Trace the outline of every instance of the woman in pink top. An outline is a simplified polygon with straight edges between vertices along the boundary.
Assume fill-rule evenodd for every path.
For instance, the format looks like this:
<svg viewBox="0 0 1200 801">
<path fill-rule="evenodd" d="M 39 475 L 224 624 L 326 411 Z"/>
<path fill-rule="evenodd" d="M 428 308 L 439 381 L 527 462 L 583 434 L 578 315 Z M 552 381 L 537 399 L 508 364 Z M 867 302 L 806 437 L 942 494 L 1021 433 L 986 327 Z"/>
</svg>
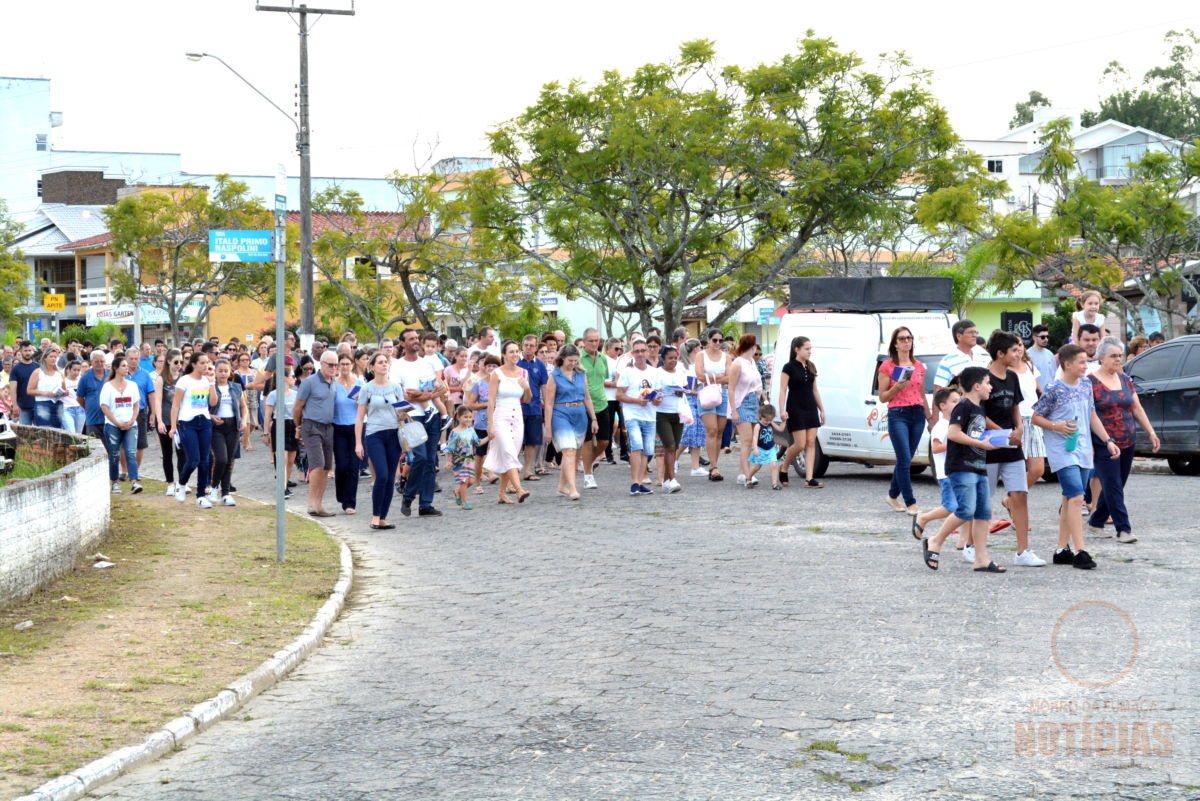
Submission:
<svg viewBox="0 0 1200 801">
<path fill-rule="evenodd" d="M 443 373 L 449 389 L 449 396 L 452 407 L 456 408 L 464 402 L 464 385 L 470 376 L 470 371 L 468 367 L 467 348 L 458 348 L 453 353 L 447 354 L 451 363 L 444 369 Z"/>
<path fill-rule="evenodd" d="M 729 370 L 728 385 L 730 389 L 730 421 L 736 425 L 739 444 L 739 475 L 737 481 L 739 485 L 747 485 L 750 470 L 748 461 L 756 446 L 752 428 L 758 419 L 759 398 L 762 387 L 761 378 L 753 361 L 753 355 L 757 345 L 755 335 L 745 334 L 740 337 Z M 750 487 L 758 481 L 752 477 Z"/>
<path fill-rule="evenodd" d="M 886 503 L 894 510 L 914 515 L 919 512 L 912 487 L 910 470 L 912 459 L 921 440 L 924 429 L 932 419 L 924 391 L 925 365 L 914 357 L 914 338 L 910 329 L 902 326 L 893 331 L 888 349 L 889 358 L 881 363 L 878 373 L 879 399 L 888 403 L 887 433 L 897 458 Z M 903 505 L 899 499 L 903 495 Z"/>
</svg>

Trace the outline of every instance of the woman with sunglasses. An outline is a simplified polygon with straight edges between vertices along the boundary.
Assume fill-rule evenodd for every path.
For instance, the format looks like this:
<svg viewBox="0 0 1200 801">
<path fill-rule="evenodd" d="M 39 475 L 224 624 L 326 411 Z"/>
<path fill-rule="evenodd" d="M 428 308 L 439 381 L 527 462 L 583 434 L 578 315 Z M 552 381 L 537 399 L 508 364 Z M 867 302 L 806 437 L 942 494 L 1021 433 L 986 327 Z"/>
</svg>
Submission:
<svg viewBox="0 0 1200 801">
<path fill-rule="evenodd" d="M 725 429 L 729 410 L 729 398 L 728 385 L 730 362 L 729 354 L 722 349 L 724 338 L 720 330 L 715 328 L 707 330 L 704 337 L 705 347 L 695 362 L 695 366 L 698 388 L 710 384 L 719 385 L 721 392 L 721 402 L 714 407 L 700 410 L 704 424 L 707 450 L 710 464 L 708 475 L 709 481 L 722 481 L 724 477 L 719 471 L 717 466 L 721 451 L 722 435 Z"/>
<path fill-rule="evenodd" d="M 164 477 L 167 483 L 165 495 L 173 496 L 178 489 L 175 480 L 176 467 L 182 468 L 185 458 L 182 450 L 176 446 L 175 441 L 169 434 L 169 422 L 174 401 L 175 385 L 181 373 L 183 361 L 181 351 L 172 348 L 161 357 L 161 367 L 154 375 L 155 392 L 154 397 L 160 400 L 160 413 L 158 417 L 157 433 L 162 457 Z"/>
<path fill-rule="evenodd" d="M 234 362 L 234 380 L 239 381 L 243 388 L 243 394 L 249 414 L 244 433 L 241 440 L 241 448 L 245 451 L 252 451 L 251 434 L 257 426 L 259 415 L 260 395 L 258 391 L 252 388 L 257 376 L 256 372 L 251 366 L 251 354 L 247 351 L 238 353 Z"/>
<path fill-rule="evenodd" d="M 910 329 L 901 325 L 893 331 L 888 347 L 888 358 L 881 363 L 878 372 L 879 400 L 888 404 L 887 431 L 896 459 L 886 503 L 895 511 L 915 515 L 919 512 L 912 486 L 910 470 L 912 459 L 920 443 L 924 429 L 932 419 L 924 391 L 925 365 L 913 356 L 914 338 Z"/>
</svg>

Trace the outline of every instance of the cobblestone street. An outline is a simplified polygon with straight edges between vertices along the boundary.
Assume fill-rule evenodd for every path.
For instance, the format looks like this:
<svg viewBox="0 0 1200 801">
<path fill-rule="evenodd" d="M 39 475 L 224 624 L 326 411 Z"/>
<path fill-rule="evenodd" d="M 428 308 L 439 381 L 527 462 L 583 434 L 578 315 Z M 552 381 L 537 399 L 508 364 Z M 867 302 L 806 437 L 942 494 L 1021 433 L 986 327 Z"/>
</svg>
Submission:
<svg viewBox="0 0 1200 801">
<path fill-rule="evenodd" d="M 1184 799 L 1197 797 L 1196 566 L 1196 479 L 1142 474 L 1132 476 L 1128 495 L 1139 543 L 1088 542 L 1100 568 L 1090 572 L 1063 567 L 1012 568 L 1012 531 L 993 536 L 994 560 L 1011 568 L 1007 575 L 974 574 L 949 546 L 940 572 L 926 570 L 905 517 L 884 506 L 889 471 L 834 463 L 821 491 L 754 489 L 685 477 L 683 493 L 631 499 L 624 465 L 598 469 L 601 487 L 574 504 L 553 494 L 555 477 L 528 486 L 535 494 L 524 506 L 497 507 L 491 488 L 470 513 L 456 509 L 448 492 L 436 496 L 444 518 L 402 518 L 394 504 L 395 532 L 369 531 L 369 485 L 360 486 L 360 515 L 331 519 L 360 559 L 354 598 L 325 646 L 280 684 L 173 756 L 104 787 L 94 796 L 111 799 L 676 798 L 1093 798 Z M 1033 547 L 1047 560 L 1052 556 L 1058 487 L 1041 483 L 1032 494 Z M 268 498 L 272 473 L 260 445 L 239 464 L 234 478 L 244 496 Z M 917 482 L 918 503 L 933 503 L 937 487 L 926 476 Z M 290 508 L 303 511 L 306 487 L 300 486 Z"/>
</svg>

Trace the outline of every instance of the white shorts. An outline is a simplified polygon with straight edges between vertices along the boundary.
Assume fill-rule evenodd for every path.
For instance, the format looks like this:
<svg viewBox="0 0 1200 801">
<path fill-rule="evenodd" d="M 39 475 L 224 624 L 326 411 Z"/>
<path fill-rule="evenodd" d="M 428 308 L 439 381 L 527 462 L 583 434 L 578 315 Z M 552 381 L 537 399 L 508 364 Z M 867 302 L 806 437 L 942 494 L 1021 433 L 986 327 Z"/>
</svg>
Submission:
<svg viewBox="0 0 1200 801">
<path fill-rule="evenodd" d="M 1012 461 L 1014 462 L 986 464 L 990 497 L 995 497 L 999 481 L 1003 480 L 1006 492 L 1028 492 L 1028 487 L 1024 460 Z"/>
</svg>

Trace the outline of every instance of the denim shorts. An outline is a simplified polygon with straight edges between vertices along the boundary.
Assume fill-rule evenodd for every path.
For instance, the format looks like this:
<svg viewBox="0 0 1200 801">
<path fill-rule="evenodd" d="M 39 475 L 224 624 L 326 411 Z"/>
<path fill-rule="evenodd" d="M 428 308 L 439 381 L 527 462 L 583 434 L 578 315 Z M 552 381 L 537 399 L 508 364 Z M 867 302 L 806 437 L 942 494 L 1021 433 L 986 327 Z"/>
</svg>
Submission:
<svg viewBox="0 0 1200 801">
<path fill-rule="evenodd" d="M 1071 465 L 1057 470 L 1056 475 L 1059 480 L 1062 496 L 1067 499 L 1079 496 L 1083 496 L 1092 472 L 1091 468 L 1084 468 L 1077 465 Z"/>
<path fill-rule="evenodd" d="M 948 480 L 953 487 L 957 506 L 955 516 L 964 521 L 975 520 L 990 520 L 991 512 L 987 476 L 971 472 L 956 472 L 948 475 Z"/>
<path fill-rule="evenodd" d="M 749 392 L 743 399 L 737 409 L 740 423 L 753 423 L 758 421 L 759 398 L 759 392 Z"/>
<path fill-rule="evenodd" d="M 957 503 L 953 487 L 948 478 L 938 479 L 941 495 L 941 499 L 940 504 L 950 515 L 956 515 Z"/>
<path fill-rule="evenodd" d="M 641 451 L 648 456 L 652 456 L 655 449 L 656 421 L 634 420 L 627 419 L 625 423 L 630 451 Z"/>
</svg>

